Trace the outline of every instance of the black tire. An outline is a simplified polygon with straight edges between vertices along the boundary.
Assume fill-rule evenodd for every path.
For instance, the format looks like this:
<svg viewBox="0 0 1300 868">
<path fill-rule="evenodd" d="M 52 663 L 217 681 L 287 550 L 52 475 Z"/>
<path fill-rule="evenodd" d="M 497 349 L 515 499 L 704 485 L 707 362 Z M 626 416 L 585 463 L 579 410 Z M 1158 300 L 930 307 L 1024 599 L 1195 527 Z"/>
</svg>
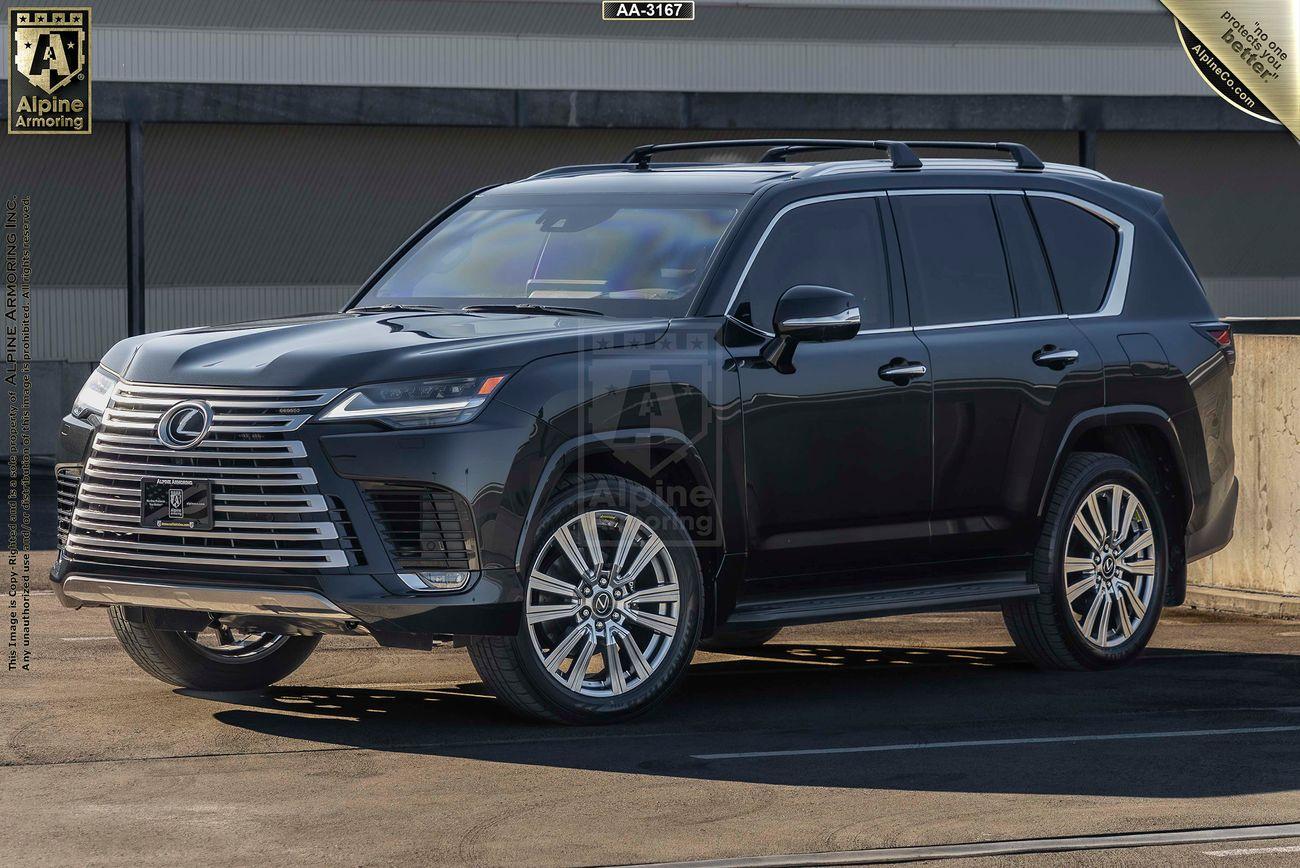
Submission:
<svg viewBox="0 0 1300 868">
<path fill-rule="evenodd" d="M 692 657 L 700 632 L 703 606 L 701 572 L 692 539 L 676 513 L 649 489 L 618 476 L 599 474 L 566 476 L 550 499 L 540 520 L 533 547 L 525 561 L 531 575 L 533 564 L 552 535 L 570 521 L 588 511 L 606 509 L 624 512 L 653 527 L 670 557 L 680 590 L 677 629 L 656 669 L 634 687 L 619 695 L 589 696 L 565 687 L 544 667 L 534 647 L 527 618 L 523 616 L 516 636 L 472 636 L 467 644 L 471 660 L 488 688 L 512 711 L 532 719 L 569 724 L 604 724 L 622 721 L 647 712 L 668 696 Z"/>
<path fill-rule="evenodd" d="M 711 636 L 699 642 L 699 647 L 704 650 L 719 651 L 741 650 L 755 648 L 765 644 L 777 636 L 782 628 L 775 628 L 740 630 L 720 629 Z"/>
<path fill-rule="evenodd" d="M 283 643 L 261 655 L 245 660 L 220 660 L 200 649 L 182 633 L 158 629 L 129 621 L 120 606 L 111 606 L 109 612 L 110 624 L 127 654 L 145 672 L 168 684 L 200 691 L 239 691 L 262 689 L 286 677 L 303 664 L 321 640 L 319 635 L 286 637 Z"/>
<path fill-rule="evenodd" d="M 1018 649 L 1039 667 L 1048 670 L 1095 670 L 1115 667 L 1132 661 L 1148 643 L 1159 619 L 1168 579 L 1168 531 L 1159 499 L 1134 464 L 1116 455 L 1101 453 L 1076 453 L 1066 460 L 1051 496 L 1031 568 L 1031 579 L 1040 586 L 1040 594 L 1032 598 L 1010 601 L 1003 605 L 1004 621 Z M 1154 566 L 1150 597 L 1140 621 L 1129 636 L 1110 648 L 1085 639 L 1084 632 L 1067 601 L 1065 566 L 1067 539 L 1077 510 L 1097 487 L 1112 483 L 1121 485 L 1137 496 L 1154 537 Z"/>
</svg>

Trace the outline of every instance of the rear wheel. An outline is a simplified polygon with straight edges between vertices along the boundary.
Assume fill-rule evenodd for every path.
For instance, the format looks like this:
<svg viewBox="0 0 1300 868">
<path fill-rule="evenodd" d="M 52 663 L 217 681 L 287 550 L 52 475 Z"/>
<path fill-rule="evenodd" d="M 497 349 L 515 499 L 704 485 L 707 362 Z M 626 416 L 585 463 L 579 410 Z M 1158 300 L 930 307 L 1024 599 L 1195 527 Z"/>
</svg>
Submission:
<svg viewBox="0 0 1300 868">
<path fill-rule="evenodd" d="M 320 636 L 294 636 L 234 630 L 221 624 L 200 632 L 183 632 L 163 630 L 128 620 L 121 606 L 112 606 L 109 611 L 110 624 L 126 652 L 141 669 L 160 680 L 180 687 L 208 691 L 237 691 L 263 688 L 291 674 L 305 661 L 320 641 Z"/>
<path fill-rule="evenodd" d="M 612 475 L 585 475 L 566 479 L 544 513 L 531 558 L 520 630 L 514 637 L 480 636 L 469 639 L 471 660 L 489 688 L 514 711 L 533 717 L 565 723 L 602 723 L 625 719 L 650 709 L 668 694 L 689 661 L 699 632 L 701 580 L 693 543 L 677 515 L 649 489 Z"/>
<path fill-rule="evenodd" d="M 1068 458 L 1052 495 L 1031 572 L 1041 591 L 1038 597 L 1004 604 L 1004 619 L 1016 645 L 1040 667 L 1050 669 L 1099 669 L 1125 664 L 1137 656 L 1149 641 L 1161 613 L 1168 571 L 1168 539 L 1163 514 L 1151 487 L 1131 462 L 1111 454 L 1081 453 Z"/>
</svg>

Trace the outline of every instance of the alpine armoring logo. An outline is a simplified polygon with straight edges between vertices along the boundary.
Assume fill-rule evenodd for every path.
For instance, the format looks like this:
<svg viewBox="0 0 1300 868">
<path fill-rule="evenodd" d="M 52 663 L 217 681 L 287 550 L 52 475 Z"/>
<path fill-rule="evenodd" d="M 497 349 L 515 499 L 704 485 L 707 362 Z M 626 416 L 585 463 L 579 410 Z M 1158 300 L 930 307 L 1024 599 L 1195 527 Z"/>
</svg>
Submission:
<svg viewBox="0 0 1300 868">
<path fill-rule="evenodd" d="M 90 8 L 49 7 L 9 9 L 8 118 L 8 132 L 12 134 L 87 134 L 91 132 L 90 91 Z"/>
</svg>

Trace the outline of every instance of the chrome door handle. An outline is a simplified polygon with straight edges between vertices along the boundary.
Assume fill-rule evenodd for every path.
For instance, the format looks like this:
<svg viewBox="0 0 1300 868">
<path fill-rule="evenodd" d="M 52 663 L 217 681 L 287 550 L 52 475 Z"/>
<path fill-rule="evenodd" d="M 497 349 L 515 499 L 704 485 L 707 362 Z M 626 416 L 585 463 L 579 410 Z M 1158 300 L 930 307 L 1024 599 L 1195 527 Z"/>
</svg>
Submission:
<svg viewBox="0 0 1300 868">
<path fill-rule="evenodd" d="M 1079 351 L 1070 349 L 1062 349 L 1049 346 L 1040 349 L 1034 353 L 1033 358 L 1034 363 L 1041 366 L 1058 369 L 1063 368 L 1076 362 L 1079 358 Z"/>
<path fill-rule="evenodd" d="M 880 369 L 879 374 L 881 379 L 893 382 L 898 385 L 904 385 L 911 380 L 925 375 L 929 371 L 925 364 L 914 362 L 906 362 L 899 360 L 890 363 Z"/>
</svg>

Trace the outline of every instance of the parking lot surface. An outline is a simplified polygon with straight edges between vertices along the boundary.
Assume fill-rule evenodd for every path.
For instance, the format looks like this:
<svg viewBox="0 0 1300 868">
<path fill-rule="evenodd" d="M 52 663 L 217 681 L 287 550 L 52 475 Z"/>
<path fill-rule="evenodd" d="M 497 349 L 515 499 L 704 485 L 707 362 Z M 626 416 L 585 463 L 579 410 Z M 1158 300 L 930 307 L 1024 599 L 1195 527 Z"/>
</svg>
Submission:
<svg viewBox="0 0 1300 868">
<path fill-rule="evenodd" d="M 648 718 L 597 730 L 544 726 L 516 719 L 484 692 L 463 650 L 442 647 L 430 653 L 381 649 L 364 639 L 330 637 L 289 681 L 260 694 L 196 694 L 173 690 L 138 671 L 118 648 L 102 610 L 64 611 L 47 591 L 34 597 L 35 674 L 0 677 L 0 807 L 8 821 L 4 863 L 172 865 L 192 858 L 227 863 L 578 865 L 659 862 L 1300 823 L 1300 624 L 1168 611 L 1149 652 L 1134 667 L 1106 673 L 1044 674 L 1017 656 L 995 612 L 908 616 L 786 630 L 767 646 L 745 655 L 698 653 L 677 694 Z M 1276 864 L 1300 860 L 1300 838 L 972 858 L 942 864 Z"/>
</svg>

